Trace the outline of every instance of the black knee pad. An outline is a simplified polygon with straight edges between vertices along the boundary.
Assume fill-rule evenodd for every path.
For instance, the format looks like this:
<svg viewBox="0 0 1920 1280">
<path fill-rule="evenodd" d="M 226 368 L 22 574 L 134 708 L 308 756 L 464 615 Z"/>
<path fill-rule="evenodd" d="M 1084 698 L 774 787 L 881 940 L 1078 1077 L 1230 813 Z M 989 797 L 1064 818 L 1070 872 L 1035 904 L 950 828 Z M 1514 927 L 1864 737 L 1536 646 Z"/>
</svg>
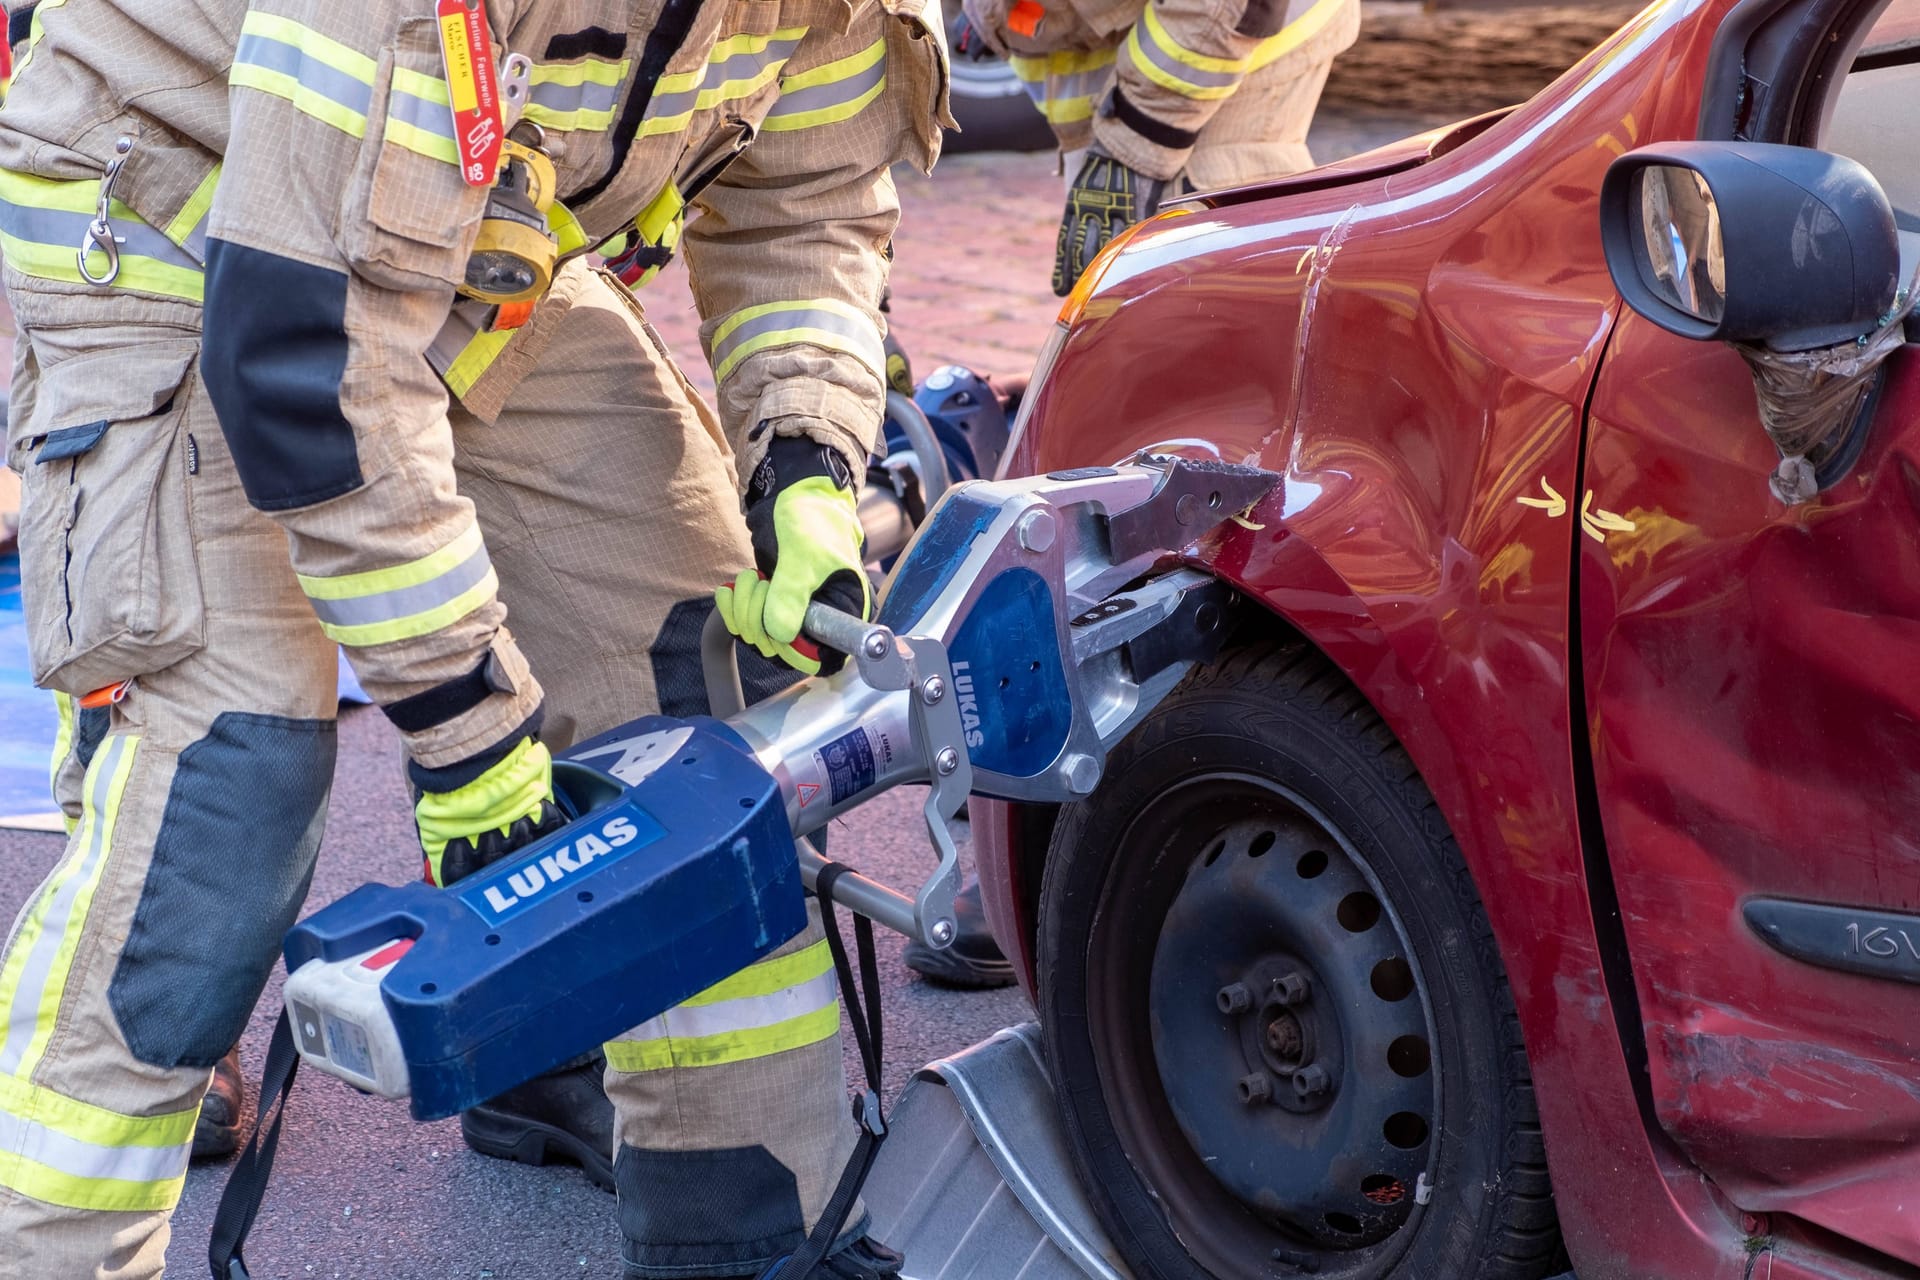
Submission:
<svg viewBox="0 0 1920 1280">
<path fill-rule="evenodd" d="M 139 905 L 109 988 L 109 1003 L 136 1059 L 162 1067 L 210 1067 L 237 1042 L 310 885 L 335 758 L 336 738 L 334 722 L 223 712 L 205 736 L 180 753 Z"/>
</svg>

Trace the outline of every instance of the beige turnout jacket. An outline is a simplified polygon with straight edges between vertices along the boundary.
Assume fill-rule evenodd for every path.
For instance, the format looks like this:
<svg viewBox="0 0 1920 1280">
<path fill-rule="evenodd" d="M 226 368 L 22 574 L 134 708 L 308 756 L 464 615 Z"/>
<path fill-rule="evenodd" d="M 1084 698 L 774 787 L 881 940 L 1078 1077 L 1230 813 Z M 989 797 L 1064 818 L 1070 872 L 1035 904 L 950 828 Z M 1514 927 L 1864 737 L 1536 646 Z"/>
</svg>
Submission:
<svg viewBox="0 0 1920 1280">
<path fill-rule="evenodd" d="M 387 705 L 469 673 L 493 651 L 496 695 L 410 739 L 413 756 L 428 768 L 454 763 L 498 742 L 536 710 L 541 694 L 504 630 L 492 572 L 470 502 L 455 492 L 448 392 L 489 421 L 537 359 L 536 325 L 492 332 L 490 308 L 455 298 L 488 194 L 460 178 L 433 0 L 87 0 L 45 0 L 35 24 L 57 34 L 25 57 L 0 118 L 0 238 L 15 287 L 95 296 L 108 289 L 152 301 L 150 314 L 205 328 L 202 365 L 250 501 L 286 526 L 299 579 L 329 633 L 349 647 L 370 693 Z M 946 117 L 944 44 L 933 0 L 485 0 L 497 64 L 517 52 L 534 62 L 527 119 L 541 126 L 558 174 L 562 250 L 584 254 L 739 152 L 698 194 L 684 239 L 724 428 L 745 477 L 767 447 L 766 433 L 807 434 L 840 447 L 859 472 L 881 419 L 884 370 L 879 304 L 898 206 L 888 166 L 900 159 L 930 169 Z M 104 198 L 119 245 L 113 282 L 101 286 L 107 255 L 75 261 L 90 216 Z M 131 145 L 108 191 L 101 182 L 123 138 Z M 632 476 L 636 503 L 649 501 L 647 476 Z"/>
</svg>

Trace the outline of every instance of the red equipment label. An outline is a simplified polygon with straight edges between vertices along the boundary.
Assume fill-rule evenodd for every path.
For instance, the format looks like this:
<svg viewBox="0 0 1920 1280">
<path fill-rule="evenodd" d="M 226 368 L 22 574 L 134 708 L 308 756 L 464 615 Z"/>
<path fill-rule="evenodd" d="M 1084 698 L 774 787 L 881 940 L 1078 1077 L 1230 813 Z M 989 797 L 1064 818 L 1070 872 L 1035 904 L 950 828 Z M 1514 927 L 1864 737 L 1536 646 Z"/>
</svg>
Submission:
<svg viewBox="0 0 1920 1280">
<path fill-rule="evenodd" d="M 470 186 L 491 186 L 495 181 L 504 135 L 499 91 L 485 16 L 478 0 L 437 0 L 436 14 L 447 82 L 449 87 L 454 136 L 463 180 Z"/>
</svg>

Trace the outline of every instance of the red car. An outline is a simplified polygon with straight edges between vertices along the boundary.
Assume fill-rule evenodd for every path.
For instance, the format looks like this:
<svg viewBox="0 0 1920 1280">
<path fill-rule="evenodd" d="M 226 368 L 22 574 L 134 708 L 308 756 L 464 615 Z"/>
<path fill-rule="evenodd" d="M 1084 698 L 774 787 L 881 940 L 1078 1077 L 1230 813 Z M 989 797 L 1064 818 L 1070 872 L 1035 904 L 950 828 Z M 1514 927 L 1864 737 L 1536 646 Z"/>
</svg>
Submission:
<svg viewBox="0 0 1920 1280">
<path fill-rule="evenodd" d="M 1015 475 L 1110 462 L 1144 448 L 1250 462 L 1284 476 L 1274 494 L 1195 556 L 1244 595 L 1236 648 L 1183 685 L 1115 754 L 1090 800 L 1062 810 L 977 803 L 974 826 L 990 912 L 1039 1006 L 1073 1155 L 1117 1247 L 1139 1278 L 1532 1279 L 1573 1269 L 1581 1280 L 1913 1276 L 1920 1256 L 1920 354 L 1897 335 L 1920 232 L 1920 0 L 1675 0 L 1653 6 L 1531 102 L 1271 186 L 1200 197 L 1139 227 L 1083 280 L 1039 364 L 1005 471 Z M 1784 467 L 1741 346 L 1767 368 L 1776 429 L 1809 397 L 1823 406 Z M 1854 338 L 1877 330 L 1898 348 L 1878 366 Z"/>
</svg>

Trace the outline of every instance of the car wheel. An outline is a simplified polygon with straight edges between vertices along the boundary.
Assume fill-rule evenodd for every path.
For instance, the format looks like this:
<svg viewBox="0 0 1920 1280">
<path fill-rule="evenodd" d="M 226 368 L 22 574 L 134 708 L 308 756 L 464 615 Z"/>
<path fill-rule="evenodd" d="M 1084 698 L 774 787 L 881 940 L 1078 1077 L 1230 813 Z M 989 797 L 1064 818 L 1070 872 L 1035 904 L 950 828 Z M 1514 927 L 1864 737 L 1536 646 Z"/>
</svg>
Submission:
<svg viewBox="0 0 1920 1280">
<path fill-rule="evenodd" d="M 1314 649 L 1291 643 L 1238 652 L 1192 675 L 1112 753 L 1098 789 L 1060 814 L 1044 870 L 1038 946 L 1040 1010 L 1071 1151 L 1114 1243 L 1140 1280 L 1249 1280 L 1307 1271 L 1324 1280 L 1467 1276 L 1492 1280 L 1538 1280 L 1555 1260 L 1558 1234 L 1524 1045 L 1494 938 L 1459 850 L 1406 753 L 1357 691 Z"/>
<path fill-rule="evenodd" d="M 992 56 L 977 59 L 958 48 L 958 35 L 963 23 L 958 0 L 949 0 L 947 29 L 951 58 L 950 93 L 951 109 L 961 131 L 949 136 L 943 147 L 947 153 L 1051 150 L 1055 145 L 1055 136 L 1007 62 Z"/>
</svg>

